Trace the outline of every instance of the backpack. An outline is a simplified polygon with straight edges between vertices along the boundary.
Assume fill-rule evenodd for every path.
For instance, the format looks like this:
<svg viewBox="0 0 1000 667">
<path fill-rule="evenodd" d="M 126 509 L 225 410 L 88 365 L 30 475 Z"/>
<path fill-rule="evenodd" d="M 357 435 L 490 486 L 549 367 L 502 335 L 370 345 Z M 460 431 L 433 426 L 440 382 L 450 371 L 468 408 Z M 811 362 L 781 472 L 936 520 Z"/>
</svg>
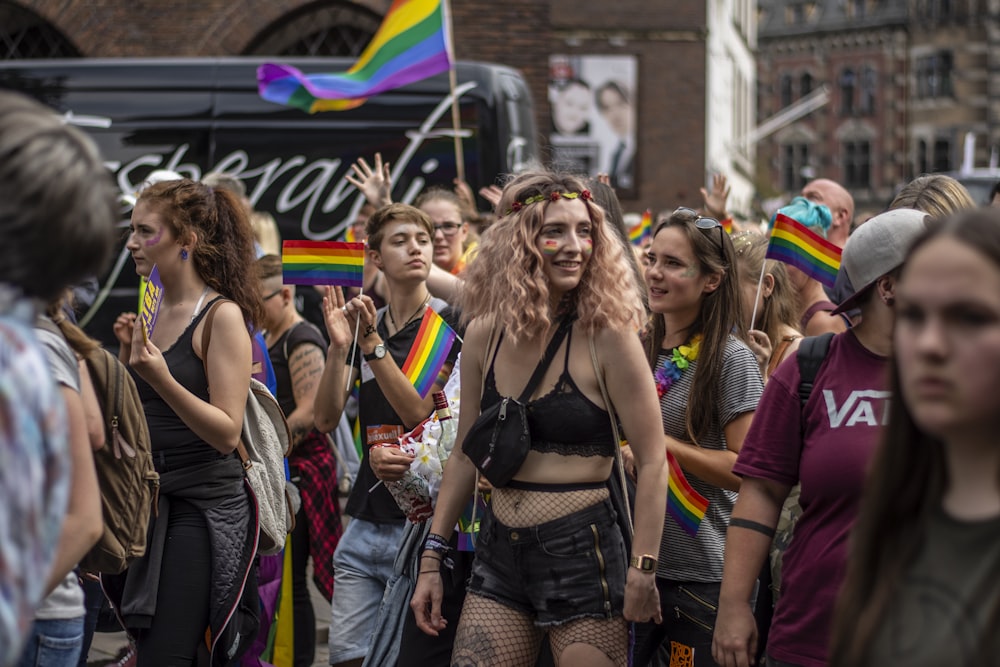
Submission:
<svg viewBox="0 0 1000 667">
<path fill-rule="evenodd" d="M 80 561 L 79 566 L 85 572 L 116 574 L 124 571 L 133 560 L 144 555 L 150 512 L 155 510 L 158 497 L 159 477 L 152 464 L 150 436 L 142 404 L 135 383 L 122 362 L 106 350 L 98 346 L 84 358 L 91 382 L 94 387 L 105 423 L 105 446 L 93 453 L 101 498 L 104 528 L 100 539 Z M 45 318 L 40 318 L 37 325 L 62 337 L 62 330 Z"/>
<path fill-rule="evenodd" d="M 286 535 L 294 528 L 294 517 L 286 490 L 285 459 L 290 450 L 291 438 L 285 417 L 278 403 L 264 384 L 251 377 L 240 440 L 236 448 L 245 471 L 245 476 L 256 502 L 259 528 L 258 552 L 264 555 L 277 554 L 284 548 Z M 220 300 L 210 306 L 205 318 L 202 335 L 202 357 L 207 379 L 207 359 L 213 321 L 217 307 L 225 301 Z"/>
<path fill-rule="evenodd" d="M 796 354 L 796 358 L 800 373 L 800 382 L 798 388 L 798 393 L 801 407 L 804 408 L 812 392 L 816 377 L 821 366 L 827 355 L 834 334 L 829 332 L 820 335 L 807 337 L 802 340 Z"/>
</svg>

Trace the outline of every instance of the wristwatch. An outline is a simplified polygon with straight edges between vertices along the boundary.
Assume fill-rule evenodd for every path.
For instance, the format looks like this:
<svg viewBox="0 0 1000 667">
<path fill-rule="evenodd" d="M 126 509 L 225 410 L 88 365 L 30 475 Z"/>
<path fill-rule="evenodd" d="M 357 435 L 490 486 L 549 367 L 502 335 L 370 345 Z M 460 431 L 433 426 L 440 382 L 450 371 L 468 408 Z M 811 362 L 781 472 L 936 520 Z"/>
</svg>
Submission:
<svg viewBox="0 0 1000 667">
<path fill-rule="evenodd" d="M 381 359 L 385 357 L 387 353 L 386 347 L 384 343 L 380 343 L 376 345 L 371 354 L 363 354 L 364 361 L 371 362 L 375 360 Z"/>
<path fill-rule="evenodd" d="M 654 572 L 656 569 L 658 561 L 655 557 L 648 555 L 644 555 L 640 556 L 632 556 L 629 565 L 643 572 Z"/>
</svg>

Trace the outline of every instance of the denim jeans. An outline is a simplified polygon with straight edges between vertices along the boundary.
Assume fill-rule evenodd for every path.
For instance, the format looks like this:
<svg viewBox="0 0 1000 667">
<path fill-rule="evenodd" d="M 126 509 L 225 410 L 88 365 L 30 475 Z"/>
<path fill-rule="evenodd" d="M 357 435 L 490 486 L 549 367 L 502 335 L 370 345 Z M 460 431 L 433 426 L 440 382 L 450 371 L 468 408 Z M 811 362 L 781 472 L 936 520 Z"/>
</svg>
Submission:
<svg viewBox="0 0 1000 667">
<path fill-rule="evenodd" d="M 393 566 L 403 533 L 405 523 L 378 524 L 355 518 L 349 523 L 339 542 L 333 558 L 334 566 L 334 586 L 329 637 L 329 662 L 334 664 L 364 657 L 367 653 L 377 614 L 387 584 L 394 574 Z"/>
<path fill-rule="evenodd" d="M 70 619 L 35 619 L 17 667 L 76 667 L 80 656 L 84 631 L 84 616 Z"/>
</svg>

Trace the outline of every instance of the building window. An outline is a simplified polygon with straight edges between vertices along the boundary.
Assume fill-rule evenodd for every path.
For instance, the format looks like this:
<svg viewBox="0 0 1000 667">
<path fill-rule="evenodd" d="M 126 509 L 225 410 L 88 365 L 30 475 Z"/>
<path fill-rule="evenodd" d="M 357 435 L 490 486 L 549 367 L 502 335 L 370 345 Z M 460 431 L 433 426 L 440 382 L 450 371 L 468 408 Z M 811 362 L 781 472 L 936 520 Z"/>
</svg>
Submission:
<svg viewBox="0 0 1000 667">
<path fill-rule="evenodd" d="M 928 146 L 926 140 L 920 139 L 917 144 L 917 153 L 916 157 L 917 161 L 917 167 L 916 171 L 918 175 L 929 173 L 928 150 Z"/>
<path fill-rule="evenodd" d="M 918 99 L 930 99 L 954 96 L 953 85 L 953 56 L 948 50 L 916 58 L 916 91 Z"/>
<path fill-rule="evenodd" d="M 800 95 L 804 97 L 810 94 L 813 88 L 813 76 L 808 72 L 804 72 L 800 78 Z"/>
<path fill-rule="evenodd" d="M 841 102 L 841 111 L 842 115 L 853 115 L 855 110 L 856 78 L 854 70 L 850 68 L 846 68 L 842 70 L 840 78 Z"/>
<path fill-rule="evenodd" d="M 808 143 L 800 144 L 785 144 L 782 148 L 782 185 L 784 190 L 788 192 L 798 192 L 804 187 L 806 180 L 805 173 L 808 166 L 810 149 Z"/>
<path fill-rule="evenodd" d="M 861 89 L 860 112 L 865 115 L 874 115 L 876 104 L 877 74 L 873 67 L 866 66 L 863 70 L 861 81 Z"/>
<path fill-rule="evenodd" d="M 24 59 L 81 57 L 80 52 L 62 33 L 37 14 L 13 4 L 0 1 L 0 60 L 15 60 Z"/>
<path fill-rule="evenodd" d="M 374 35 L 382 20 L 381 16 L 361 7 L 343 1 L 313 3 L 283 16 L 259 33 L 246 50 L 246 55 L 321 56 L 339 56 L 358 57 Z"/>
<path fill-rule="evenodd" d="M 780 80 L 780 94 L 781 108 L 785 108 L 792 104 L 793 96 L 793 88 L 792 77 L 788 74 L 782 74 Z"/>
<path fill-rule="evenodd" d="M 934 141 L 932 167 L 932 172 L 944 172 L 951 171 L 951 158 L 950 151 L 951 147 L 949 139 L 938 139 Z"/>
<path fill-rule="evenodd" d="M 870 166 L 871 160 L 870 143 L 866 140 L 844 142 L 843 150 L 844 186 L 850 188 L 870 188 Z"/>
</svg>

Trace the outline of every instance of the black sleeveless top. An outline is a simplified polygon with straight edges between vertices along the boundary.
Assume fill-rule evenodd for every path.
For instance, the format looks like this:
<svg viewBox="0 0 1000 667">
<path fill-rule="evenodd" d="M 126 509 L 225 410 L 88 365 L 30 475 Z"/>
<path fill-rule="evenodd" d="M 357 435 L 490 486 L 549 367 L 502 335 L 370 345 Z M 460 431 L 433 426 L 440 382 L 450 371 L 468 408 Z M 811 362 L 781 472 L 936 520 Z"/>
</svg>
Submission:
<svg viewBox="0 0 1000 667">
<path fill-rule="evenodd" d="M 128 366 L 137 387 L 149 428 L 155 468 L 160 472 L 217 459 L 225 456 L 195 434 L 145 380 Z M 174 343 L 162 353 L 171 374 L 177 382 L 201 399 L 208 402 L 209 395 L 203 362 L 195 354 L 192 343 L 193 333 L 213 303 L 224 297 L 219 296 L 208 303 L 195 317 Z"/>
<path fill-rule="evenodd" d="M 531 439 L 530 449 L 541 452 L 580 456 L 614 456 L 616 446 L 607 410 L 596 405 L 581 392 L 569 373 L 568 364 L 572 332 L 570 328 L 565 341 L 564 369 L 552 390 L 547 394 L 527 403 L 527 413 Z M 481 404 L 481 410 L 500 402 L 502 398 L 496 388 L 494 370 L 495 361 L 502 337 L 501 331 L 485 380 Z"/>
</svg>

